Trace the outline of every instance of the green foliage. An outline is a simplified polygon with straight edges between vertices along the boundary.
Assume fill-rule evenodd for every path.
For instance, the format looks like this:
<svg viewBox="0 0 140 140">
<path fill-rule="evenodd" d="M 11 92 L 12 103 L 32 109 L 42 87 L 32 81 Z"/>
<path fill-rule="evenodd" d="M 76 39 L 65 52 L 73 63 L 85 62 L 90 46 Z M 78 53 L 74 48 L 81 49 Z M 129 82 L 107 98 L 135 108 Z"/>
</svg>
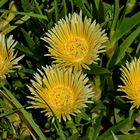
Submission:
<svg viewBox="0 0 140 140">
<path fill-rule="evenodd" d="M 137 118 L 140 114 L 139 109 L 130 110 L 131 104 L 124 98 L 120 97 L 120 93 L 117 91 L 117 87 L 121 82 L 119 78 L 121 74 L 119 70 L 120 66 L 125 64 L 126 60 L 130 60 L 140 56 L 139 50 L 140 42 L 140 15 L 138 1 L 136 0 L 128 0 L 126 3 L 118 0 L 114 0 L 114 2 L 102 0 L 56 0 L 52 1 L 42 0 L 26 0 L 16 1 L 0 0 L 0 32 L 8 36 L 12 34 L 18 42 L 16 46 L 16 51 L 18 51 L 18 55 L 25 54 L 24 58 L 20 62 L 21 68 L 16 70 L 14 73 L 10 73 L 5 79 L 0 79 L 0 139 L 13 139 L 30 140 L 34 139 L 47 140 L 133 140 L 140 140 L 140 131 L 139 122 Z M 30 79 L 32 79 L 34 73 L 41 67 L 52 63 L 52 59 L 44 55 L 48 51 L 45 46 L 46 44 L 41 39 L 48 30 L 54 26 L 59 19 L 64 18 L 68 13 L 79 12 L 82 10 L 83 15 L 86 16 L 92 20 L 96 20 L 106 31 L 108 38 L 106 53 L 101 56 L 101 60 L 96 64 L 90 64 L 90 70 L 83 70 L 87 75 L 94 86 L 96 91 L 95 95 L 93 98 L 94 103 L 90 105 L 85 109 L 80 111 L 82 112 L 73 117 L 71 121 L 63 122 L 60 123 L 57 119 L 54 120 L 45 116 L 39 112 L 41 110 L 27 109 L 28 104 L 26 96 L 31 95 L 26 85 L 30 83 Z M 128 6 L 132 4 L 132 8 Z"/>
</svg>

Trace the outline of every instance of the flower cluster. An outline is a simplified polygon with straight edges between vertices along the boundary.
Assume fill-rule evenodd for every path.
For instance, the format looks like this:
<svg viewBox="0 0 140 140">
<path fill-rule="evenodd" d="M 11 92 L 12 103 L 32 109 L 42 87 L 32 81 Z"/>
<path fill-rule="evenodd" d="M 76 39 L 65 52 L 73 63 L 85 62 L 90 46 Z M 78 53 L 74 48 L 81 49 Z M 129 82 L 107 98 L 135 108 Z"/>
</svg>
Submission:
<svg viewBox="0 0 140 140">
<path fill-rule="evenodd" d="M 81 108 L 87 107 L 87 103 L 91 103 L 94 102 L 90 99 L 94 96 L 95 91 L 94 86 L 91 85 L 87 75 L 82 73 L 82 69 L 90 69 L 90 64 L 95 63 L 100 59 L 99 54 L 105 52 L 105 46 L 104 44 L 108 39 L 104 30 L 102 30 L 99 24 L 96 24 L 96 21 L 92 21 L 86 17 L 84 19 L 82 16 L 82 11 L 80 14 L 74 13 L 67 16 L 63 19 L 59 20 L 57 24 L 50 30 L 46 34 L 43 40 L 47 42 L 47 46 L 49 53 L 47 56 L 51 56 L 54 60 L 54 65 L 50 66 L 42 67 L 42 70 L 37 70 L 39 71 L 33 75 L 35 80 L 31 80 L 31 85 L 27 85 L 32 95 L 28 96 L 30 105 L 29 108 L 39 108 L 49 117 L 55 116 L 60 122 L 62 118 L 65 121 L 71 119 L 71 115 L 76 115 L 76 113 L 80 113 Z M 132 104 L 132 108 L 140 108 L 140 59 L 133 58 L 132 62 L 126 62 L 126 67 L 122 66 L 121 70 L 122 74 L 121 79 L 124 85 L 118 85 L 118 91 L 126 93 L 125 97 L 129 99 Z M 18 62 L 20 60 L 24 57 L 23 56 L 17 57 L 17 53 L 15 53 L 15 47 L 16 43 L 12 36 L 8 36 L 10 37 L 6 39 L 4 35 L 0 34 L 0 79 L 4 77 L 15 69 L 19 67 Z"/>
<path fill-rule="evenodd" d="M 43 71 L 39 70 L 34 76 L 35 80 L 31 80 L 32 85 L 27 85 L 32 95 L 27 97 L 31 99 L 30 104 L 31 104 L 30 108 L 42 108 L 44 113 L 45 111 L 47 116 L 55 116 L 60 122 L 62 118 L 64 121 L 71 119 L 71 115 L 76 115 L 74 114 L 79 113 L 82 108 L 87 106 L 86 103 L 93 103 L 90 99 L 94 94 L 94 90 L 85 74 L 82 74 L 82 68 L 90 69 L 89 64 L 96 63 L 99 58 L 99 54 L 105 51 L 105 46 L 102 44 L 107 41 L 107 37 L 105 31 L 101 29 L 100 25 L 95 23 L 96 21 L 92 22 L 91 20 L 86 17 L 83 20 L 82 16 L 82 12 L 79 14 L 75 13 L 67 15 L 65 19 L 61 19 L 52 29 L 47 32 L 45 38 L 41 38 L 48 43 L 47 49 L 48 48 L 50 54 L 46 54 L 54 59 L 55 65 L 43 67 Z"/>
</svg>

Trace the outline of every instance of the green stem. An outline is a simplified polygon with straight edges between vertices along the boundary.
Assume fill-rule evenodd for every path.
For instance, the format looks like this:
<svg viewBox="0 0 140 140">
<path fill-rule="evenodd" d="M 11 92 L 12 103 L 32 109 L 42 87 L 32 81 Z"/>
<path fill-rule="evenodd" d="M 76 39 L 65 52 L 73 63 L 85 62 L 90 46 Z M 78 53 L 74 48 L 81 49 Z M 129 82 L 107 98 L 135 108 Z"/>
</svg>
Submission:
<svg viewBox="0 0 140 140">
<path fill-rule="evenodd" d="M 43 14 L 39 6 L 38 5 L 37 1 L 35 0 L 34 1 L 36 6 L 40 14 L 40 15 L 44 15 Z"/>
<path fill-rule="evenodd" d="M 8 13 L 14 13 L 15 14 L 28 16 L 36 18 L 45 19 L 43 20 L 48 20 L 47 16 L 38 14 L 31 12 L 24 12 L 14 11 L 2 9 L 0 9 L 0 13 L 5 13 L 3 12 Z"/>
<path fill-rule="evenodd" d="M 115 32 L 115 29 L 117 24 L 119 13 L 119 0 L 115 0 L 115 4 L 113 5 L 115 5 L 114 10 L 114 19 L 112 23 L 110 34 L 110 40 L 111 40 Z"/>
<path fill-rule="evenodd" d="M 54 4 L 55 12 L 55 17 L 57 23 L 58 20 L 58 1 L 56 0 L 54 0 Z"/>
<path fill-rule="evenodd" d="M 63 1 L 64 13 L 65 16 L 67 14 L 66 1 L 64 0 Z"/>
</svg>

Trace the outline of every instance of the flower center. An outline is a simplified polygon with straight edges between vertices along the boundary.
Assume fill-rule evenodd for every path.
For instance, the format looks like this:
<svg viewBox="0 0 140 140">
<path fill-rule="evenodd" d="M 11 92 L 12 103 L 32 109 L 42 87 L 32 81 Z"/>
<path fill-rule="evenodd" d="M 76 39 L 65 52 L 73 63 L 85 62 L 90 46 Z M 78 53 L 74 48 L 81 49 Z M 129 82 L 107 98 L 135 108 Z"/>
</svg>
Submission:
<svg viewBox="0 0 140 140">
<path fill-rule="evenodd" d="M 79 38 L 74 38 L 70 40 L 66 43 L 65 48 L 65 53 L 67 56 L 67 58 L 69 58 L 75 61 L 79 61 L 83 59 L 87 54 L 88 50 L 88 46 L 86 40 Z"/>
<path fill-rule="evenodd" d="M 67 112 L 69 109 L 70 108 L 73 106 L 74 97 L 72 96 L 74 95 L 72 90 L 68 87 L 61 85 L 54 87 L 50 92 L 49 96 L 50 94 L 51 105 L 53 108 L 54 109 L 58 111 L 59 113 L 59 111 L 63 112 Z"/>
</svg>

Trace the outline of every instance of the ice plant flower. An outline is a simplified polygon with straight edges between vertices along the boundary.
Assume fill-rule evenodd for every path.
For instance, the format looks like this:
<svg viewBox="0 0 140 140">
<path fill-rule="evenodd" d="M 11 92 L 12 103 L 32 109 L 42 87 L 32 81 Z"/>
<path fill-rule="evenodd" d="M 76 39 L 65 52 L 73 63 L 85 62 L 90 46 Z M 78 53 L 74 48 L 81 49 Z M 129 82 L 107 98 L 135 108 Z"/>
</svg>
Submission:
<svg viewBox="0 0 140 140">
<path fill-rule="evenodd" d="M 125 85 L 119 85 L 118 91 L 121 91 L 127 94 L 126 95 L 125 97 L 129 99 L 132 104 L 132 107 L 130 108 L 135 108 L 133 107 L 139 108 L 140 106 L 140 57 L 139 59 L 133 58 L 135 59 L 131 61 L 133 62 L 126 62 L 126 67 L 122 66 L 121 70 L 122 74 L 121 79 L 124 84 Z"/>
<path fill-rule="evenodd" d="M 43 67 L 43 71 L 39 70 L 37 71 L 39 72 L 34 75 L 35 80 L 31 80 L 32 86 L 28 85 L 28 87 L 32 95 L 27 97 L 31 99 L 30 100 L 29 103 L 32 104 L 28 107 L 31 108 L 41 108 L 43 113 L 44 111 L 46 116 L 50 117 L 54 115 L 60 122 L 62 118 L 64 121 L 69 120 L 71 119 L 71 115 L 76 115 L 76 113 L 79 113 L 82 108 L 87 106 L 86 103 L 91 103 L 93 102 L 89 100 L 93 95 L 94 94 L 93 89 L 89 83 L 88 85 L 88 79 L 85 74 L 83 74 L 79 71 L 72 73 L 72 69 L 61 69 L 55 66 L 45 66 L 47 67 Z"/>
<path fill-rule="evenodd" d="M 47 46 L 50 53 L 51 54 L 46 54 L 50 56 L 54 59 L 54 63 L 58 64 L 61 67 L 72 67 L 76 70 L 81 70 L 82 68 L 89 69 L 89 65 L 92 63 L 96 63 L 96 62 L 99 58 L 99 53 L 105 52 L 105 45 L 102 44 L 107 41 L 107 37 L 104 30 L 101 31 L 101 28 L 99 24 L 96 24 L 96 21 L 92 22 L 90 18 L 85 17 L 83 21 L 82 16 L 82 12 L 79 13 L 81 14 L 73 13 L 72 15 L 70 14 L 63 19 L 60 20 L 52 29 L 47 32 L 45 37 L 43 37 L 43 40 L 47 42 L 49 45 Z"/>
<path fill-rule="evenodd" d="M 17 58 L 16 59 L 17 53 L 14 53 L 15 49 L 14 48 L 17 42 L 16 43 L 14 39 L 11 38 L 13 38 L 12 34 L 10 37 L 9 35 L 9 39 L 8 37 L 6 40 L 5 35 L 0 34 L 0 78 L 4 78 L 6 74 L 9 74 L 7 73 L 14 71 L 12 70 L 18 67 L 19 67 L 18 62 L 20 60 L 24 57 L 22 56 L 21 56 Z"/>
</svg>

